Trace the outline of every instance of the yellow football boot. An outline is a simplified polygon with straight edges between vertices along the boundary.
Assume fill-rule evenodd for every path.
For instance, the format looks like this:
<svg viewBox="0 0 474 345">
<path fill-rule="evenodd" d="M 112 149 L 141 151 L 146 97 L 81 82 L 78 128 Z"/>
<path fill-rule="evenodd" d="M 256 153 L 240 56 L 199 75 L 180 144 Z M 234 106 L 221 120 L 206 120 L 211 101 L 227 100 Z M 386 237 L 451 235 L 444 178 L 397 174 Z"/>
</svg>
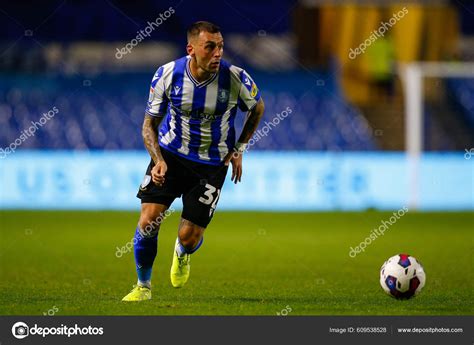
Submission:
<svg viewBox="0 0 474 345">
<path fill-rule="evenodd" d="M 144 286 L 134 285 L 134 286 L 130 293 L 125 296 L 122 300 L 122 301 L 129 302 L 134 302 L 139 301 L 150 300 L 152 297 L 150 288 Z"/>
<path fill-rule="evenodd" d="M 179 243 L 176 243 L 174 251 L 173 260 L 170 272 L 170 277 L 173 287 L 178 288 L 183 287 L 189 279 L 190 271 L 190 260 L 191 254 L 184 254 L 184 256 L 179 257 L 176 251 L 176 247 Z"/>
</svg>

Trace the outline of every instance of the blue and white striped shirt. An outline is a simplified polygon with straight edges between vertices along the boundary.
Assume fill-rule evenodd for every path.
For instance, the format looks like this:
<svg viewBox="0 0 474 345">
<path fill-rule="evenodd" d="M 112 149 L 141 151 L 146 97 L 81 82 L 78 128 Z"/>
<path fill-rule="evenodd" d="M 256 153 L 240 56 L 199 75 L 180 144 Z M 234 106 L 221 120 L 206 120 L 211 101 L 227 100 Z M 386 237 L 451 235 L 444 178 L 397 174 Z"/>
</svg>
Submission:
<svg viewBox="0 0 474 345">
<path fill-rule="evenodd" d="M 234 148 L 236 138 L 234 122 L 238 106 L 243 112 L 252 109 L 260 98 L 259 90 L 250 76 L 242 69 L 221 60 L 219 71 L 213 75 L 207 80 L 200 83 L 193 78 L 189 67 L 190 57 L 186 56 L 159 67 L 152 80 L 149 98 L 146 109 L 147 114 L 157 117 L 165 116 L 159 131 L 159 143 L 161 147 L 183 157 L 195 161 L 219 166 L 228 152 Z"/>
</svg>

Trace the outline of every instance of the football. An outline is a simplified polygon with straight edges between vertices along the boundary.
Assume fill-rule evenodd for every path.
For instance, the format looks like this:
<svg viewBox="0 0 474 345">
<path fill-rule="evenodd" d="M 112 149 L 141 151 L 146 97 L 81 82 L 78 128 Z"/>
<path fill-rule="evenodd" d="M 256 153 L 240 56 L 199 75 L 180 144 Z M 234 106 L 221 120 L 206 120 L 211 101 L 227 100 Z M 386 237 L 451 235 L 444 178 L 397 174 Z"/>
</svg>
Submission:
<svg viewBox="0 0 474 345">
<path fill-rule="evenodd" d="M 384 291 L 389 295 L 397 299 L 408 299 L 416 295 L 421 291 L 425 284 L 426 276 L 424 269 L 420 262 L 415 258 L 407 254 L 401 254 L 390 257 L 383 265 L 380 270 L 380 283 Z"/>
</svg>

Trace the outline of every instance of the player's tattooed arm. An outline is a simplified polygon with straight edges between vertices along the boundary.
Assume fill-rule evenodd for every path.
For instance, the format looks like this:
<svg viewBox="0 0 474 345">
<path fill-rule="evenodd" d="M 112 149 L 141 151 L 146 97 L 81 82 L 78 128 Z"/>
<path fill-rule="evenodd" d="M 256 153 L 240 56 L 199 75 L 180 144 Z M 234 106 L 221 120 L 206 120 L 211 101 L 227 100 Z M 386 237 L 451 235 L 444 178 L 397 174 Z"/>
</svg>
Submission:
<svg viewBox="0 0 474 345">
<path fill-rule="evenodd" d="M 248 112 L 247 119 L 245 123 L 244 127 L 238 141 L 240 143 L 248 143 L 250 139 L 256 130 L 259 124 L 264 112 L 264 103 L 261 97 L 256 105 Z"/>
<path fill-rule="evenodd" d="M 142 130 L 142 135 L 144 142 L 144 144 L 151 157 L 156 164 L 158 161 L 163 160 L 158 142 L 158 128 L 163 118 L 164 117 L 155 117 L 145 114 Z"/>
<path fill-rule="evenodd" d="M 231 179 L 234 183 L 241 182 L 242 175 L 243 171 L 242 164 L 242 153 L 245 147 L 256 130 L 264 112 L 264 104 L 262 99 L 260 98 L 256 105 L 249 112 L 244 127 L 238 141 L 238 145 L 242 145 L 242 147 L 236 147 L 234 152 L 229 152 L 225 158 L 224 161 L 226 165 L 232 162 L 232 174 Z"/>
<path fill-rule="evenodd" d="M 151 171 L 152 179 L 154 183 L 161 186 L 164 182 L 165 174 L 167 170 L 167 166 L 165 161 L 161 153 L 158 141 L 158 129 L 163 117 L 155 117 L 145 114 L 142 130 L 142 135 L 144 142 L 146 148 L 155 164 Z"/>
</svg>

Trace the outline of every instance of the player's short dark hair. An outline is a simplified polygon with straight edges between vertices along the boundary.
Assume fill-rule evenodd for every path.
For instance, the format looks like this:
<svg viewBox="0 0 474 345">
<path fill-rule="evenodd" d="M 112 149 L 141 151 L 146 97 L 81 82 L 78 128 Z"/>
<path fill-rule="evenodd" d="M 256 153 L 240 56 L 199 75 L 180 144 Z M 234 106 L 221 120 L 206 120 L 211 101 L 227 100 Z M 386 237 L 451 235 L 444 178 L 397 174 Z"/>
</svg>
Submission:
<svg viewBox="0 0 474 345">
<path fill-rule="evenodd" d="M 187 33 L 187 38 L 189 42 L 192 37 L 194 37 L 198 36 L 201 32 L 217 33 L 220 33 L 220 28 L 216 25 L 212 23 L 205 21 L 199 21 L 194 23 L 188 28 Z"/>
</svg>

